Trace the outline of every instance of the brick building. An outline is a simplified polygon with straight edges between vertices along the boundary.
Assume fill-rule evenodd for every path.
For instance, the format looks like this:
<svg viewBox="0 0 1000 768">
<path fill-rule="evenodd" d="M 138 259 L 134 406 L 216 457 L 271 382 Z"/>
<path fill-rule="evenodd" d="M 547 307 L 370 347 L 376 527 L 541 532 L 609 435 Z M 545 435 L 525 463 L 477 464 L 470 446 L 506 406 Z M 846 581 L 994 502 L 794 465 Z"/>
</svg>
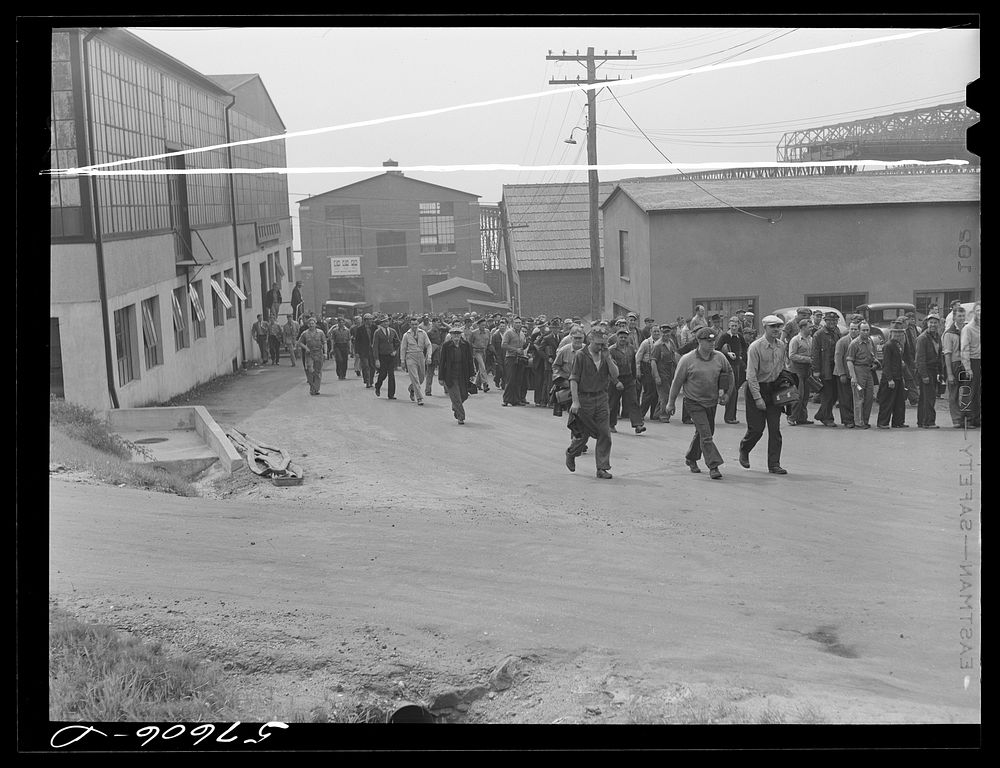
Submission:
<svg viewBox="0 0 1000 768">
<path fill-rule="evenodd" d="M 409 178 L 399 171 L 390 171 L 298 202 L 302 250 L 301 275 L 305 308 L 318 310 L 328 300 L 369 301 L 376 311 L 392 313 L 418 313 L 432 310 L 428 288 L 438 282 L 457 277 L 482 283 L 484 275 L 481 251 L 479 202 L 476 195 Z M 389 159 L 383 165 L 391 168 L 399 164 Z"/>
<path fill-rule="evenodd" d="M 509 246 L 514 287 L 515 310 L 526 317 L 542 314 L 564 316 L 588 316 L 591 308 L 591 271 L 589 231 L 589 185 L 585 183 L 504 185 L 501 205 L 505 207 L 509 226 Z M 615 187 L 614 182 L 604 182 L 600 184 L 599 199 L 602 203 Z M 603 239 L 603 226 L 600 230 Z"/>
</svg>

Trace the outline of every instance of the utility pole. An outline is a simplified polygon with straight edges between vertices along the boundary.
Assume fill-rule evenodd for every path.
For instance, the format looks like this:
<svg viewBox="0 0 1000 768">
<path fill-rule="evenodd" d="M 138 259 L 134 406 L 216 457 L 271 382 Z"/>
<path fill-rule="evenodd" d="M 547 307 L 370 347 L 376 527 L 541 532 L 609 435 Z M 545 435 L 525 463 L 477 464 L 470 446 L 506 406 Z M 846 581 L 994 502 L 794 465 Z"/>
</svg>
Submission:
<svg viewBox="0 0 1000 768">
<path fill-rule="evenodd" d="M 591 267 L 591 318 L 596 319 L 603 315 L 604 295 L 600 259 L 599 206 L 599 181 L 597 169 L 588 170 L 589 193 L 589 224 Z M 606 49 L 603 55 L 595 55 L 594 47 L 588 47 L 586 55 L 581 55 L 578 50 L 575 55 L 568 55 L 564 50 L 560 56 L 550 51 L 545 60 L 572 61 L 587 65 L 587 84 L 620 82 L 621 78 L 598 80 L 596 76 L 597 61 L 605 62 L 611 60 L 637 60 L 634 52 L 623 55 L 620 50 L 615 54 L 609 54 Z M 597 166 L 596 88 L 587 90 L 588 111 L 587 140 L 588 165 Z M 579 76 L 574 81 L 567 78 L 560 80 L 550 79 L 548 84 L 559 85 L 581 84 Z"/>
</svg>

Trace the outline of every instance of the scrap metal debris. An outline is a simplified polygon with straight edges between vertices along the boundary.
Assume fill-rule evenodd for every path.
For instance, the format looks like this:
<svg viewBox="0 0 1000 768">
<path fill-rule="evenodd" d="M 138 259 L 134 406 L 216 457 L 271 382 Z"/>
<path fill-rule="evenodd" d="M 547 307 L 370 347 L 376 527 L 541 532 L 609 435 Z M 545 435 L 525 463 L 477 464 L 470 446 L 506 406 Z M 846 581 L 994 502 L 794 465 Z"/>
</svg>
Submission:
<svg viewBox="0 0 1000 768">
<path fill-rule="evenodd" d="M 286 450 L 262 444 L 235 428 L 228 428 L 225 434 L 244 457 L 250 470 L 261 477 L 269 478 L 275 486 L 298 485 L 303 482 L 304 472 L 301 466 L 291 462 L 291 458 Z"/>
</svg>

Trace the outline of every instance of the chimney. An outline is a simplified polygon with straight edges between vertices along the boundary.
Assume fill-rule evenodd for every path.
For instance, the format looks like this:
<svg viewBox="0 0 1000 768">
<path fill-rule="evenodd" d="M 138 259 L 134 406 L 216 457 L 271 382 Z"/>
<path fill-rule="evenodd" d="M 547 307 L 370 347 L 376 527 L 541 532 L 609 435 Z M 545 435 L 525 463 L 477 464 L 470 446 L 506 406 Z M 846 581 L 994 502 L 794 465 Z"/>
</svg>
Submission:
<svg viewBox="0 0 1000 768">
<path fill-rule="evenodd" d="M 391 158 L 382 163 L 383 167 L 391 168 L 398 167 L 399 163 Z M 386 173 L 389 175 L 394 175 L 403 176 L 404 174 L 399 171 L 387 171 Z"/>
</svg>

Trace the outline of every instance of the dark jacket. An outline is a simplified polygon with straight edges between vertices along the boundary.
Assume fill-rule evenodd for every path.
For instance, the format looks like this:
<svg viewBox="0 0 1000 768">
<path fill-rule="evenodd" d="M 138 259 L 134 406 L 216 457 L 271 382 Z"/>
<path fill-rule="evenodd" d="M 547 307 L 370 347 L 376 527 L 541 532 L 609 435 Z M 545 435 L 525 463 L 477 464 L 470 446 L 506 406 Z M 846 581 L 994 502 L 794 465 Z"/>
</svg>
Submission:
<svg viewBox="0 0 1000 768">
<path fill-rule="evenodd" d="M 927 331 L 919 335 L 916 341 L 916 351 L 915 358 L 917 373 L 921 378 L 928 377 L 933 377 L 939 374 L 942 368 L 941 361 L 941 349 L 940 340 L 936 341 L 937 348 L 935 350 L 935 341 Z"/>
<path fill-rule="evenodd" d="M 398 335 L 395 329 L 391 327 L 384 328 L 380 326 L 373 335 L 372 340 L 372 350 L 373 354 L 376 358 L 386 356 L 394 356 L 398 346 Z"/>
<path fill-rule="evenodd" d="M 470 344 L 463 337 L 456 341 L 449 339 L 443 344 L 441 350 L 441 361 L 439 373 L 439 378 L 446 387 L 457 384 L 464 400 L 468 394 L 468 384 L 475 374 L 472 349 Z"/>
<path fill-rule="evenodd" d="M 620 348 L 617 344 L 609 346 L 608 350 L 618 369 L 619 373 L 618 378 L 622 383 L 627 385 L 633 382 L 636 377 L 635 360 L 636 349 L 629 344 Z"/>
<path fill-rule="evenodd" d="M 355 354 L 361 357 L 367 357 L 371 355 L 373 347 L 372 343 L 372 339 L 375 329 L 374 325 L 366 326 L 363 324 L 353 329 L 352 332 L 354 343 Z"/>
<path fill-rule="evenodd" d="M 813 335 L 812 360 L 812 368 L 822 379 L 827 380 L 833 378 L 835 350 L 836 344 L 840 337 L 839 331 L 832 331 L 825 325 Z"/>
<path fill-rule="evenodd" d="M 897 341 L 891 340 L 883 346 L 883 357 L 882 366 L 883 374 L 887 380 L 903 380 L 904 372 L 903 353 L 902 349 Z"/>
</svg>

